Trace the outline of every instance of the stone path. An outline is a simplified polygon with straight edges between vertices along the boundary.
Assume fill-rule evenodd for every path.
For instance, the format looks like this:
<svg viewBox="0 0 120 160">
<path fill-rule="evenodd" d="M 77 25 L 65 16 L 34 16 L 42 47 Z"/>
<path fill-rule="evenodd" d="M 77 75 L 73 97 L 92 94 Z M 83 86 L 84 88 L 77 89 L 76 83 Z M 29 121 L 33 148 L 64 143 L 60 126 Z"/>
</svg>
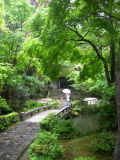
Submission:
<svg viewBox="0 0 120 160">
<path fill-rule="evenodd" d="M 9 129 L 4 131 L 0 134 L 0 160 L 18 160 L 20 155 L 23 153 L 23 152 L 35 138 L 35 136 L 40 129 L 39 127 L 39 123 L 38 122 L 42 120 L 44 118 L 50 113 L 54 112 L 54 113 L 58 112 L 61 108 L 65 107 L 66 104 L 65 100 L 63 100 L 59 108 L 60 109 L 53 110 L 49 110 L 39 113 L 39 114 L 32 117 L 28 119 L 23 122 L 21 122 L 15 125 Z"/>
<path fill-rule="evenodd" d="M 39 130 L 39 124 L 37 123 L 25 122 L 21 122 L 23 123 L 19 123 L 10 129 L 9 129 L 5 131 L 0 134 L 0 160 L 17 160 L 18 158 L 31 142 L 32 141 L 35 139 L 35 136 Z"/>
</svg>

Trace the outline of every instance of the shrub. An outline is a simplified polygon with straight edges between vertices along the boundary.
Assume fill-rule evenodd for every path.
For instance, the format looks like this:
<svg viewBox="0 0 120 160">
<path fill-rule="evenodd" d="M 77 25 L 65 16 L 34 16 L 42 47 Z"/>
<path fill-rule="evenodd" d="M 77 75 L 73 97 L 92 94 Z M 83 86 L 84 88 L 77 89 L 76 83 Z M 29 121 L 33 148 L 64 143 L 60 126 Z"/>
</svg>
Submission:
<svg viewBox="0 0 120 160">
<path fill-rule="evenodd" d="M 58 134 L 58 137 L 61 138 L 70 138 L 76 134 L 77 134 L 77 133 L 74 126 L 73 125 L 72 121 L 70 120 L 61 119 L 57 119 L 55 115 L 54 114 L 50 114 L 40 122 L 41 129 L 43 129 L 47 131 L 51 131 L 50 132 Z"/>
<path fill-rule="evenodd" d="M 19 121 L 18 113 L 14 112 L 9 114 L 8 115 L 0 116 L 0 131 L 7 129 L 9 126 Z"/>
<path fill-rule="evenodd" d="M 80 112 L 81 108 L 80 105 L 80 101 L 75 101 L 71 103 L 71 115 L 74 116 L 78 116 Z"/>
<path fill-rule="evenodd" d="M 116 108 L 114 102 L 101 101 L 100 104 L 99 108 L 101 109 L 99 110 L 97 118 L 98 118 L 98 121 L 101 127 L 101 129 L 111 130 L 116 128 L 117 126 L 117 115 L 116 117 L 117 113 Z"/>
<path fill-rule="evenodd" d="M 75 129 L 73 125 L 71 120 L 60 119 L 59 118 L 56 122 L 55 126 L 53 127 L 52 132 L 58 134 L 58 136 L 60 139 L 65 138 L 69 138 L 73 137 L 76 133 L 75 134 Z"/>
<path fill-rule="evenodd" d="M 29 100 L 25 102 L 24 107 L 25 107 L 24 110 L 25 111 L 31 110 L 37 108 L 41 107 L 42 106 L 44 105 L 35 101 Z"/>
<path fill-rule="evenodd" d="M 115 144 L 116 136 L 114 134 L 110 133 L 101 133 L 100 136 L 100 138 L 96 139 L 93 141 L 92 140 L 92 144 L 91 142 L 94 151 L 101 152 L 109 152 L 113 150 L 115 146 Z"/>
<path fill-rule="evenodd" d="M 52 105 L 53 108 L 57 109 L 59 106 L 59 104 L 57 100 L 51 100 L 53 101 L 48 101 L 47 103 L 48 105 Z"/>
<path fill-rule="evenodd" d="M 4 114 L 8 114 L 8 113 L 12 112 L 12 108 L 9 107 L 5 99 L 3 99 L 0 95 L 0 115 Z"/>
<path fill-rule="evenodd" d="M 29 154 L 30 158 L 34 160 L 56 160 L 61 159 L 63 151 L 62 146 L 59 145 L 57 141 L 58 140 L 56 135 L 55 134 L 51 134 L 51 132 L 43 131 L 42 131 L 37 135 L 37 139 L 30 145 Z"/>
<path fill-rule="evenodd" d="M 41 129 L 48 131 L 51 131 L 56 123 L 57 119 L 55 118 L 55 114 L 54 113 L 50 113 L 50 114 L 41 121 L 40 120 L 40 125 Z"/>
</svg>

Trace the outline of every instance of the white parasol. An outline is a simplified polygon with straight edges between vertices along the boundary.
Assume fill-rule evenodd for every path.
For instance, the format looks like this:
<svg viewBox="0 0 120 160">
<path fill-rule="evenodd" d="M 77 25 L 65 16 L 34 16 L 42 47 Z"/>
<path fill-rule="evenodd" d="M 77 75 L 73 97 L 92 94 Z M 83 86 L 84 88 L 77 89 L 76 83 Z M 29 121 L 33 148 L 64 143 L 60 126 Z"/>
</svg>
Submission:
<svg viewBox="0 0 120 160">
<path fill-rule="evenodd" d="M 63 89 L 63 93 L 67 93 L 71 94 L 71 91 L 68 89 Z"/>
</svg>

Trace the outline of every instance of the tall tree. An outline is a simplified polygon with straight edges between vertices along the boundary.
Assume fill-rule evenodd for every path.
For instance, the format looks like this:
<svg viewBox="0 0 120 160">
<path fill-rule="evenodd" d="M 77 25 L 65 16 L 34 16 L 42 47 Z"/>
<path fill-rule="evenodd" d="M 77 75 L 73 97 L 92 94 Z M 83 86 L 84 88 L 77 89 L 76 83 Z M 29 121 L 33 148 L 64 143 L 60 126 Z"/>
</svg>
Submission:
<svg viewBox="0 0 120 160">
<path fill-rule="evenodd" d="M 4 5 L 2 0 L 0 2 L 0 29 L 3 29 L 4 25 L 3 15 L 4 11 Z"/>
<path fill-rule="evenodd" d="M 75 48 L 78 49 L 83 45 L 87 48 L 90 49 L 92 46 L 91 51 L 94 57 L 94 53 L 96 53 L 97 57 L 96 58 L 97 61 L 102 61 L 104 68 L 106 76 L 106 79 L 109 85 L 111 85 L 111 83 L 115 82 L 115 66 L 115 54 L 116 56 L 115 49 L 115 45 L 117 45 L 118 30 L 117 26 L 119 22 L 118 13 L 118 8 L 119 2 L 114 1 L 112 0 L 108 2 L 106 1 L 93 0 L 89 1 L 84 1 L 86 0 L 81 1 L 75 0 L 77 1 L 71 2 L 68 0 L 62 1 L 58 1 L 54 0 L 50 3 L 50 7 L 48 15 L 47 24 L 43 32 L 42 38 L 44 46 L 51 49 L 50 50 L 50 52 L 49 49 L 48 50 L 48 55 L 52 56 L 63 57 L 65 56 L 65 49 L 69 52 L 71 56 L 76 57 L 77 52 L 76 54 Z M 83 71 L 87 70 L 88 66 L 83 66 Z M 52 49 L 54 49 L 53 50 L 52 54 L 49 54 L 50 53 Z M 92 47 L 93 49 L 95 51 L 92 51 Z"/>
<path fill-rule="evenodd" d="M 116 145 L 114 153 L 114 160 L 119 160 L 120 158 L 120 40 L 119 38 L 119 43 L 118 58 L 118 64 L 117 71 L 116 86 L 116 96 L 117 110 L 118 124 L 118 133 L 117 138 Z"/>
</svg>

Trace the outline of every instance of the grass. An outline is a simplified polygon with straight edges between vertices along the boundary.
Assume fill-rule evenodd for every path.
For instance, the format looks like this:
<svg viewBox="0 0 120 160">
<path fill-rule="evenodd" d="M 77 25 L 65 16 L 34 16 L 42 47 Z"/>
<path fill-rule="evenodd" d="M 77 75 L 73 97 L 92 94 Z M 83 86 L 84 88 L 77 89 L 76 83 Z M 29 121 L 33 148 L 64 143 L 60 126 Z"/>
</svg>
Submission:
<svg viewBox="0 0 120 160">
<path fill-rule="evenodd" d="M 99 134 L 92 134 L 92 135 L 81 137 L 79 137 L 74 139 L 70 139 L 60 140 L 59 143 L 63 146 L 64 150 L 64 154 L 63 159 L 60 160 L 73 160 L 74 158 L 81 157 L 94 157 L 95 159 L 96 160 L 112 160 L 113 158 L 113 153 L 98 153 L 94 151 L 93 150 L 92 146 L 91 145 L 91 140 L 92 142 L 95 138 L 99 137 Z"/>
</svg>

